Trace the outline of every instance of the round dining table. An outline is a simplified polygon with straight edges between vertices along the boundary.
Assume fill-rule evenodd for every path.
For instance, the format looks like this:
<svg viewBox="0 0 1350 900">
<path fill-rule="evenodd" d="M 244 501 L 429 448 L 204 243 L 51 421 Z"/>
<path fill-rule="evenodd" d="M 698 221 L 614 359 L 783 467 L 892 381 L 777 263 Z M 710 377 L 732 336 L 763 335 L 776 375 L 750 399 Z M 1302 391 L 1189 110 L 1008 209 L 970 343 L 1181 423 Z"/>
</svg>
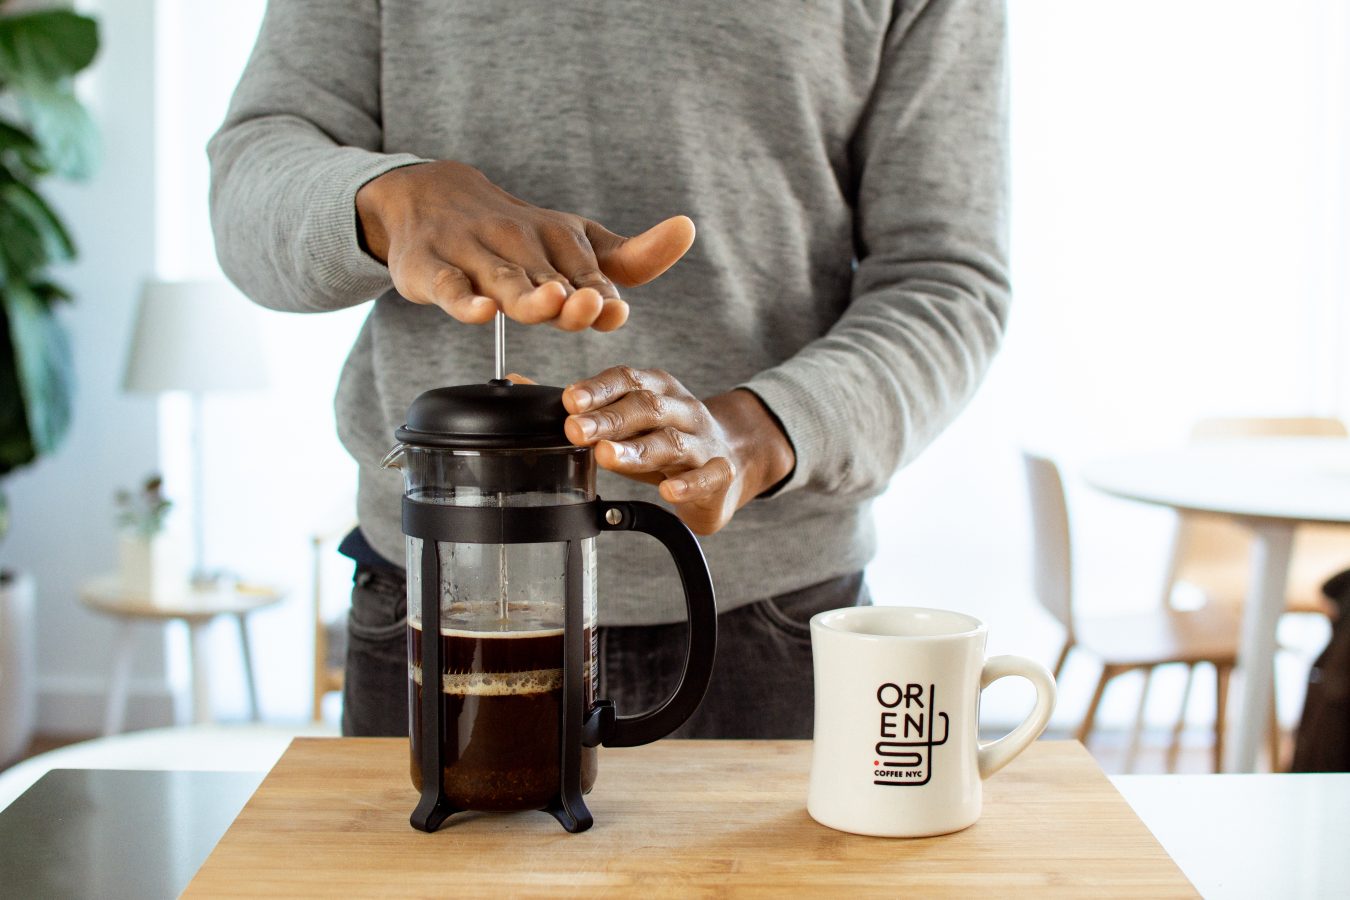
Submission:
<svg viewBox="0 0 1350 900">
<path fill-rule="evenodd" d="M 1300 523 L 1350 525 L 1350 439 L 1301 437 L 1297 438 L 1249 438 L 1208 441 L 1177 449 L 1135 453 L 1091 462 L 1081 473 L 1090 486 L 1117 497 L 1187 511 L 1226 515 L 1248 528 L 1253 536 L 1249 583 L 1244 603 L 1239 650 L 1236 723 L 1225 772 L 1256 772 L 1257 754 L 1267 719 L 1271 694 L 1276 625 L 1285 605 L 1285 590 L 1295 532 Z M 1346 564 L 1350 568 L 1350 530 L 1346 529 Z"/>
</svg>

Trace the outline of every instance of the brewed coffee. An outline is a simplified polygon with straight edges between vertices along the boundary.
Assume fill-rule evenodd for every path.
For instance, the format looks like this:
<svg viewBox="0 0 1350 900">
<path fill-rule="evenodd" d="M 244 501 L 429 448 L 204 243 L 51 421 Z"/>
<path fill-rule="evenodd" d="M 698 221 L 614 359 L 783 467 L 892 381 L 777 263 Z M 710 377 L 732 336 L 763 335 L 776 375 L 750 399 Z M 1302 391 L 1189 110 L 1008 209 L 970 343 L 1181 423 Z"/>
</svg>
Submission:
<svg viewBox="0 0 1350 900">
<path fill-rule="evenodd" d="M 512 615 L 508 631 L 469 630 L 452 626 L 441 629 L 443 741 L 446 754 L 443 781 L 448 801 L 459 808 L 491 811 L 541 809 L 557 796 L 560 786 L 559 728 L 562 697 L 563 632 L 561 628 L 526 629 L 531 623 Z M 422 662 L 421 629 L 412 626 L 408 629 L 412 781 L 421 790 L 419 754 L 421 720 Z M 586 792 L 593 786 L 596 772 L 596 750 L 582 749 L 581 784 Z M 587 706 L 594 700 L 594 671 L 584 677 L 584 695 Z M 584 638 L 588 646 L 594 635 L 588 627 Z"/>
</svg>

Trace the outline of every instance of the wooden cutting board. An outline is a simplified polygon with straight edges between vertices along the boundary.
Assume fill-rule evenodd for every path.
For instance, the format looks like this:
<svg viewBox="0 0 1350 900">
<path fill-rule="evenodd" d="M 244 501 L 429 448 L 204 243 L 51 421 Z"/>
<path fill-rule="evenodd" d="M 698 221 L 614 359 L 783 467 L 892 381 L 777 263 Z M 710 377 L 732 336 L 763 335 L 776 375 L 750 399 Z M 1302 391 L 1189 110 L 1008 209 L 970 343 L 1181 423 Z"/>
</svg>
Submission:
<svg viewBox="0 0 1350 900">
<path fill-rule="evenodd" d="M 1079 744 L 1065 741 L 1039 742 L 986 783 L 983 818 L 957 834 L 925 839 L 871 838 L 841 833 L 815 823 L 804 810 L 811 744 L 805 741 L 663 741 L 641 748 L 601 750 L 598 784 L 587 799 L 596 825 L 584 834 L 568 835 L 546 813 L 458 814 L 435 835 L 413 831 L 407 820 L 417 797 L 409 784 L 407 740 L 296 738 L 190 883 L 185 896 L 402 896 L 766 896 L 840 894 L 855 896 L 942 895 L 1196 897 L 1184 875 Z"/>
</svg>

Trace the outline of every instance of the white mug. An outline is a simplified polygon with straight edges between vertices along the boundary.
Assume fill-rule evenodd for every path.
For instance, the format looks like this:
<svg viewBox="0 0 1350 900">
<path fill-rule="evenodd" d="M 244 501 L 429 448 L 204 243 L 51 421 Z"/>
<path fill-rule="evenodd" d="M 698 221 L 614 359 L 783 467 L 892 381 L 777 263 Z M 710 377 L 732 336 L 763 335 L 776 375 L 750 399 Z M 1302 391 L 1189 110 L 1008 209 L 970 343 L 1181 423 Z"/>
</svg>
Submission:
<svg viewBox="0 0 1350 900">
<path fill-rule="evenodd" d="M 1016 655 L 985 658 L 986 626 L 976 618 L 956 612 L 920 608 L 879 606 L 846 608 L 817 614 L 810 620 L 815 686 L 815 715 L 807 812 L 819 823 L 839 830 L 873 836 L 922 837 L 958 831 L 976 822 L 982 806 L 982 781 L 1006 765 L 1042 733 L 1052 714 L 1056 695 L 1054 679 L 1044 665 Z M 1009 734 L 988 744 L 978 744 L 979 692 L 994 681 L 1010 674 L 1025 677 L 1036 687 L 1036 703 L 1030 715 Z"/>
</svg>

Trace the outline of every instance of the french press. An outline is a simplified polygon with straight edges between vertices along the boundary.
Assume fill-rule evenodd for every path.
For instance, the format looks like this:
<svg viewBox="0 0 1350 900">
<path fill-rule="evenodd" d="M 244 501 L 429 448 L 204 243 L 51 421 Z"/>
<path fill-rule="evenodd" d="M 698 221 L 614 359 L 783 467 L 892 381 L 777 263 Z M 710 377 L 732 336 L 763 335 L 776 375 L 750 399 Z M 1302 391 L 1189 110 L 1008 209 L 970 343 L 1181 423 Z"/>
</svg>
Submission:
<svg viewBox="0 0 1350 900">
<path fill-rule="evenodd" d="M 671 733 L 693 714 L 708 687 L 716 646 L 716 608 L 710 575 L 696 538 L 674 514 L 646 502 L 607 502 L 596 497 L 593 453 L 566 440 L 561 388 L 496 380 L 429 390 L 414 400 L 385 464 L 402 469 L 405 489 L 402 507 L 408 579 L 409 724 L 412 782 L 422 795 L 410 819 L 414 828 L 434 832 L 455 810 L 547 810 L 571 833 L 586 830 L 594 821 L 581 796 L 595 784 L 597 748 L 644 745 Z M 636 715 L 618 715 L 611 700 L 597 699 L 596 537 L 601 531 L 641 531 L 661 541 L 673 556 L 683 584 L 689 623 L 683 674 L 677 690 L 661 705 Z"/>
</svg>

